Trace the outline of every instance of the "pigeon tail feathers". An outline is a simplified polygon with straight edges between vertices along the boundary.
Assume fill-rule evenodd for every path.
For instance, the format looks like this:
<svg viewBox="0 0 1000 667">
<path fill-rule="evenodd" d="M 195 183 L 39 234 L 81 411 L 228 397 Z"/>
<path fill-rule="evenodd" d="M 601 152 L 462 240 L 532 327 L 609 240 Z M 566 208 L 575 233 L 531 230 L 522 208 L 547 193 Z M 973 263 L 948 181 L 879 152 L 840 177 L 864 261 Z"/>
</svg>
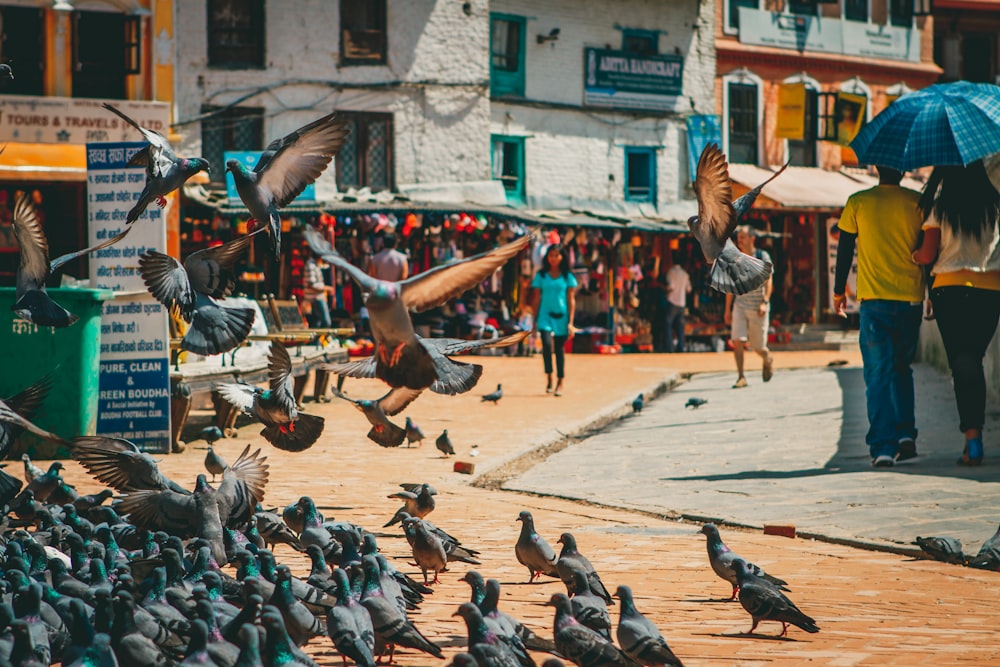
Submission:
<svg viewBox="0 0 1000 667">
<path fill-rule="evenodd" d="M 713 264 L 710 274 L 710 283 L 713 288 L 720 292 L 738 295 L 745 294 L 758 288 L 765 283 L 771 274 L 772 267 L 771 263 L 742 253 L 731 240 L 727 240 L 722 252 Z"/>
<path fill-rule="evenodd" d="M 278 449 L 291 452 L 299 452 L 309 448 L 317 441 L 324 428 L 324 418 L 314 415 L 300 413 L 295 423 L 294 430 L 284 429 L 279 425 L 266 426 L 260 433 L 265 439 Z"/>
</svg>

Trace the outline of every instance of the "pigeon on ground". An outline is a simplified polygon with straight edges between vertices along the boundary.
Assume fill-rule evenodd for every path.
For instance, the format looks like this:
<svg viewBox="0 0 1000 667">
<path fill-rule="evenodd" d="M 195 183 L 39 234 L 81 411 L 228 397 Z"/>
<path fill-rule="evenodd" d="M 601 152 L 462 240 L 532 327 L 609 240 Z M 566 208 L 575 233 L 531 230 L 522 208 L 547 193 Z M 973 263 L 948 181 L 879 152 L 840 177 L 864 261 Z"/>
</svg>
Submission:
<svg viewBox="0 0 1000 667">
<path fill-rule="evenodd" d="M 622 585 L 617 588 L 615 596 L 621 601 L 620 618 L 616 635 L 619 645 L 627 656 L 641 665 L 648 667 L 660 666 L 673 667 L 682 667 L 682 662 L 672 651 L 656 626 L 635 607 L 631 587 Z"/>
<path fill-rule="evenodd" d="M 517 560 L 529 570 L 529 583 L 533 581 L 541 574 L 558 578 L 557 559 L 555 552 L 545 539 L 536 532 L 532 515 L 527 511 L 521 511 L 516 520 L 522 523 L 519 537 L 515 545 L 515 553 Z"/>
<path fill-rule="evenodd" d="M 46 472 L 34 464 L 31 460 L 29 454 L 25 453 L 21 456 L 23 464 L 25 481 L 29 483 L 38 477 Z M 21 408 L 14 407 L 15 399 L 12 397 L 4 400 L 7 405 L 12 407 L 24 416 L 29 417 L 28 411 Z M 0 459 L 5 459 L 11 444 L 15 438 L 11 438 L 9 442 L 3 439 L 3 454 Z M 5 436 L 10 433 L 11 428 L 7 427 L 8 430 L 3 431 Z"/>
<path fill-rule="evenodd" d="M 209 446 L 215 445 L 214 443 L 223 438 L 223 432 L 216 424 L 202 428 L 199 434 L 200 438 L 205 440 Z"/>
<path fill-rule="evenodd" d="M 348 134 L 347 121 L 331 113 L 271 142 L 262 154 L 252 172 L 238 160 L 227 160 L 226 170 L 232 173 L 237 192 L 255 222 L 270 230 L 271 245 L 275 259 L 280 259 L 281 221 L 278 209 L 286 206 L 319 177 L 340 149 Z"/>
<path fill-rule="evenodd" d="M 733 588 L 732 595 L 729 601 L 735 600 L 739 590 L 739 586 L 737 578 L 732 566 L 733 561 L 741 557 L 723 543 L 717 527 L 713 523 L 704 524 L 700 532 L 707 537 L 707 550 L 712 569 L 719 577 L 729 582 Z M 787 590 L 787 582 L 770 575 L 757 566 L 744 559 L 741 559 L 752 574 L 764 580 L 782 590 Z"/>
<path fill-rule="evenodd" d="M 484 280 L 527 247 L 531 239 L 528 235 L 484 253 L 462 260 L 439 266 L 399 282 L 381 281 L 369 275 L 340 256 L 317 231 L 307 227 L 304 234 L 311 248 L 325 260 L 352 277 L 365 295 L 371 329 L 376 343 L 376 353 L 372 359 L 329 366 L 327 370 L 351 377 L 377 377 L 395 388 L 399 386 L 448 394 L 462 393 L 474 387 L 482 372 L 480 365 L 455 362 L 447 357 L 474 349 L 511 345 L 523 340 L 529 332 L 520 332 L 497 340 L 459 341 L 448 339 L 425 339 L 415 334 L 409 311 L 424 312 L 459 296 Z"/>
<path fill-rule="evenodd" d="M 685 404 L 685 408 L 693 408 L 697 409 L 708 402 L 708 399 L 701 398 L 697 397 L 690 397 Z"/>
<path fill-rule="evenodd" d="M 997 531 L 989 538 L 984 542 L 976 556 L 969 559 L 968 564 L 971 567 L 982 569 L 996 570 L 1000 571 L 1000 526 Z"/>
<path fill-rule="evenodd" d="M 569 589 L 571 595 L 575 593 L 572 587 L 574 580 L 574 571 L 578 569 L 585 574 L 589 582 L 589 589 L 604 600 L 608 604 L 614 604 L 611 596 L 592 564 L 578 549 L 575 538 L 570 532 L 563 532 L 557 542 L 563 545 L 556 565 L 559 575 L 563 582 Z"/>
<path fill-rule="evenodd" d="M 558 653 L 581 667 L 635 667 L 635 663 L 609 641 L 597 633 L 581 624 L 573 617 L 570 599 L 564 594 L 557 593 L 552 595 L 547 605 L 555 607 L 554 634 L 555 646 Z"/>
<path fill-rule="evenodd" d="M 782 623 L 782 631 L 780 636 L 786 636 L 788 624 L 794 625 L 810 633 L 819 632 L 819 628 L 813 619 L 803 613 L 780 589 L 770 582 L 752 573 L 744 560 L 737 558 L 731 562 L 737 578 L 740 604 L 753 617 L 753 625 L 747 633 L 751 635 L 761 621 L 773 621 Z"/>
<path fill-rule="evenodd" d="M 313 667 L 296 652 L 297 647 L 291 639 L 282 616 L 273 606 L 267 605 L 261 615 L 261 623 L 265 631 L 266 641 L 263 658 L 263 664 L 284 667 Z"/>
<path fill-rule="evenodd" d="M 480 553 L 479 551 L 463 546 L 459 540 L 425 519 L 421 520 L 426 529 L 441 541 L 449 562 L 462 562 L 475 565 L 482 564 L 476 558 Z M 402 522 L 405 529 L 406 521 L 413 518 L 402 507 L 394 518 Z M 413 545 L 413 533 L 403 530 L 408 542 Z"/>
<path fill-rule="evenodd" d="M 495 391 L 482 396 L 481 402 L 490 402 L 497 406 L 499 401 L 503 396 L 502 384 L 498 384 Z"/>
<path fill-rule="evenodd" d="M 68 444 L 65 440 L 33 424 L 32 419 L 51 388 L 53 381 L 51 377 L 46 377 L 36 383 L 9 397 L 0 400 L 0 460 L 6 459 L 15 441 L 25 429 L 44 439 L 63 444 Z M 30 483 L 33 477 L 30 460 L 25 453 L 22 457 L 24 464 L 26 481 Z"/>
<path fill-rule="evenodd" d="M 19 264 L 16 275 L 15 303 L 10 307 L 19 317 L 37 325 L 59 328 L 68 327 L 80 318 L 54 302 L 47 294 L 45 285 L 50 276 L 69 261 L 107 247 L 123 239 L 129 230 L 122 232 L 94 246 L 61 256 L 50 262 L 48 242 L 30 194 L 23 192 L 17 195 L 13 212 L 12 227 L 19 246 Z"/>
<path fill-rule="evenodd" d="M 458 609 L 453 615 L 462 617 L 466 624 L 467 632 L 467 645 L 469 653 L 475 658 L 475 662 L 481 667 L 522 667 L 514 649 L 506 641 L 491 630 L 479 609 L 472 602 L 465 602 L 460 605 Z"/>
<path fill-rule="evenodd" d="M 442 541 L 435 535 L 431 533 L 419 518 L 412 517 L 402 522 L 409 538 L 412 529 L 411 549 L 415 561 L 422 572 L 425 585 L 428 585 L 428 571 L 434 571 L 434 579 L 430 583 L 439 584 L 439 572 L 446 570 L 448 560 Z"/>
<path fill-rule="evenodd" d="M 772 264 L 745 254 L 736 246 L 731 237 L 740 219 L 752 205 L 757 195 L 764 186 L 783 172 L 787 164 L 779 171 L 735 202 L 732 201 L 732 185 L 725 156 L 716 144 L 709 144 L 703 151 L 699 160 L 694 188 L 698 203 L 698 215 L 690 217 L 687 224 L 698 241 L 707 260 L 712 263 L 709 279 L 712 287 L 721 292 L 736 294 L 744 294 L 758 288 L 771 276 Z"/>
<path fill-rule="evenodd" d="M 205 158 L 181 158 L 176 155 L 166 138 L 158 132 L 142 127 L 131 118 L 110 104 L 104 102 L 103 107 L 114 113 L 141 133 L 148 145 L 130 158 L 129 166 L 144 166 L 146 170 L 146 184 L 138 200 L 126 216 L 126 224 L 130 224 L 140 217 L 154 199 L 161 209 L 167 204 L 165 196 L 181 187 L 190 177 L 201 171 L 210 172 L 210 164 Z"/>
<path fill-rule="evenodd" d="M 644 406 L 644 396 L 641 392 L 632 402 L 631 405 L 633 413 L 637 413 L 641 412 Z"/>
<path fill-rule="evenodd" d="M 923 552 L 929 555 L 936 560 L 944 562 L 965 565 L 967 558 L 963 553 L 962 543 L 957 539 L 950 537 L 921 537 L 917 536 L 912 544 L 919 546 Z"/>
<path fill-rule="evenodd" d="M 150 454 L 140 451 L 136 445 L 128 440 L 101 436 L 81 436 L 74 439 L 71 444 L 71 454 L 91 475 L 101 482 L 120 492 L 129 492 L 143 490 L 171 490 L 180 494 L 191 493 L 162 474 L 157 465 L 156 461 Z"/>
<path fill-rule="evenodd" d="M 407 416 L 406 418 L 405 431 L 407 442 L 407 446 L 411 446 L 415 443 L 420 446 L 425 436 L 420 428 L 412 421 L 411 417 Z"/>
<path fill-rule="evenodd" d="M 292 590 L 292 574 L 287 565 L 278 565 L 275 572 L 276 579 L 274 592 L 268 603 L 277 607 L 283 617 L 289 636 L 296 645 L 303 646 L 313 637 L 327 633 L 323 623 L 307 609 L 305 605 L 294 596 Z"/>
<path fill-rule="evenodd" d="M 337 605 L 327 612 L 327 633 L 342 656 L 354 660 L 359 667 L 374 667 L 376 663 L 373 656 L 374 644 L 374 629 L 369 611 L 355 600 L 351 592 L 348 576 L 345 570 L 339 568 L 333 571 L 333 579 L 337 593 Z"/>
<path fill-rule="evenodd" d="M 403 500 L 404 504 L 397 512 L 383 527 L 387 527 L 399 522 L 404 518 L 400 513 L 405 513 L 412 517 L 423 518 L 430 514 L 436 507 L 436 501 L 434 497 L 437 493 L 434 487 L 425 483 L 417 485 L 402 485 L 405 490 L 388 495 L 387 497 Z"/>
<path fill-rule="evenodd" d="M 407 430 L 391 422 L 388 417 L 396 415 L 404 409 L 423 392 L 405 388 L 393 388 L 380 398 L 369 400 L 353 399 L 335 389 L 331 392 L 336 396 L 351 403 L 364 415 L 371 425 L 367 437 L 381 446 L 389 448 L 400 446 L 406 437 Z"/>
<path fill-rule="evenodd" d="M 449 436 L 448 435 L 448 430 L 444 429 L 441 435 L 435 440 L 436 448 L 443 453 L 446 457 L 450 455 L 455 455 L 456 453 Z"/>
<path fill-rule="evenodd" d="M 215 452 L 213 446 L 209 443 L 207 453 L 204 462 L 205 469 L 212 475 L 212 482 L 214 483 L 217 476 L 222 474 L 227 466 L 227 465 L 220 455 Z"/>
<path fill-rule="evenodd" d="M 266 426 L 260 433 L 266 440 L 279 449 L 292 452 L 299 452 L 309 448 L 317 441 L 324 428 L 324 418 L 303 413 L 298 410 L 293 391 L 292 362 L 287 350 L 279 341 L 272 341 L 268 356 L 269 389 L 263 389 L 247 384 L 226 383 L 217 386 L 217 390 L 223 398 L 246 413 L 260 420 Z"/>
<path fill-rule="evenodd" d="M 272 549 L 277 544 L 287 544 L 297 551 L 303 551 L 304 547 L 300 542 L 298 538 L 276 514 L 269 512 L 256 512 L 254 517 L 257 530 L 264 541 L 267 548 Z"/>
<path fill-rule="evenodd" d="M 611 620 L 607 605 L 602 598 L 591 590 L 590 583 L 586 573 L 581 568 L 577 567 L 572 570 L 572 581 L 567 586 L 567 590 L 571 597 L 571 606 L 574 616 L 580 623 L 596 632 L 606 639 L 611 640 Z"/>
<path fill-rule="evenodd" d="M 386 597 L 382 589 L 380 572 L 377 560 L 372 556 L 365 556 L 363 560 L 364 580 L 364 591 L 360 602 L 370 612 L 375 635 L 377 656 L 382 656 L 387 649 L 389 653 L 389 664 L 393 661 L 395 646 L 398 645 L 426 652 L 438 658 L 444 658 L 440 648 L 421 634 L 400 609 Z"/>
</svg>

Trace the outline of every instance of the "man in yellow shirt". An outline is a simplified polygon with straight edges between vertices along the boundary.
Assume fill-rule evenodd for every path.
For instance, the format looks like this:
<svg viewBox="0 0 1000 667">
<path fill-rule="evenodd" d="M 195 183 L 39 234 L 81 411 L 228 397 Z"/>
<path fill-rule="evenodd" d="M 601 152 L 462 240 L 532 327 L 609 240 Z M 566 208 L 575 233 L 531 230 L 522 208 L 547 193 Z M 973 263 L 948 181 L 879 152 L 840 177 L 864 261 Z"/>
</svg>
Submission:
<svg viewBox="0 0 1000 667">
<path fill-rule="evenodd" d="M 911 253 L 916 248 L 922 222 L 918 207 L 919 193 L 899 186 L 903 174 L 889 167 L 878 167 L 879 183 L 876 187 L 856 193 L 848 199 L 839 222 L 840 236 L 834 285 L 834 306 L 838 315 L 845 315 L 846 299 L 845 290 L 856 244 L 858 251 L 857 295 L 860 302 L 860 345 L 863 359 L 869 427 L 866 439 L 874 467 L 892 467 L 896 461 L 915 457 L 917 430 L 915 424 L 914 389 L 911 366 L 917 348 L 924 293 L 924 275 L 920 267 L 912 262 Z"/>
</svg>

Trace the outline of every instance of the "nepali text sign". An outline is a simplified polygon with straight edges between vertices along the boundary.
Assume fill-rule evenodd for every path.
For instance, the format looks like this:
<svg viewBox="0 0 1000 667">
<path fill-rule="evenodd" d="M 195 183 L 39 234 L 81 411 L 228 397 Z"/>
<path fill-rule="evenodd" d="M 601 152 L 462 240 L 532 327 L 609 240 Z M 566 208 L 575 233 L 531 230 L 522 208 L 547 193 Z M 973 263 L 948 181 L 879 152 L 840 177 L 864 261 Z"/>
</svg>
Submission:
<svg viewBox="0 0 1000 667">
<path fill-rule="evenodd" d="M 138 269 L 138 257 L 147 250 L 166 251 L 165 220 L 162 212 L 154 203 L 134 222 L 128 235 L 121 241 L 91 255 L 90 278 L 93 286 L 115 290 L 120 295 L 104 304 L 101 323 L 100 367 L 97 432 L 102 435 L 128 439 L 145 451 L 168 452 L 170 447 L 170 412 L 168 311 L 147 292 Z M 117 235 L 125 229 L 125 216 L 138 199 L 145 183 L 145 168 L 128 166 L 128 159 L 146 145 L 140 142 L 87 144 L 89 243 L 94 244 Z"/>
<path fill-rule="evenodd" d="M 592 48 L 585 48 L 584 53 L 584 104 L 594 106 L 662 110 L 676 110 L 682 90 L 683 57 L 673 55 L 643 55 L 622 51 Z"/>
<path fill-rule="evenodd" d="M 136 130 L 102 106 L 103 100 L 78 98 L 38 97 L 14 95 L 0 95 L 0 142 L 85 144 L 91 142 L 133 141 L 141 136 Z M 162 102 L 112 100 L 108 101 L 144 127 L 166 135 L 169 128 L 169 105 Z"/>
<path fill-rule="evenodd" d="M 228 162 L 231 159 L 235 159 L 252 171 L 255 167 L 263 151 L 228 151 L 224 153 L 224 161 Z M 232 202 L 239 202 L 240 198 L 236 188 L 234 179 L 232 173 L 226 170 L 226 183 L 228 199 Z M 294 201 L 315 201 L 315 183 L 309 183 L 298 197 Z"/>
</svg>

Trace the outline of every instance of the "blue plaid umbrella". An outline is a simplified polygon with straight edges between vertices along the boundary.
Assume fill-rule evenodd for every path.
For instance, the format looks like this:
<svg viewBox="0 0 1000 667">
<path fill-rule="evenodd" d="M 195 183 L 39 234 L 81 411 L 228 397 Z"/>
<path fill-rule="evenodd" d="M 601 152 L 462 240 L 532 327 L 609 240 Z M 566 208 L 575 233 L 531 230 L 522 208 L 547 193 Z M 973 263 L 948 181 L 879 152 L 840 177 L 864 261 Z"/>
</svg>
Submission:
<svg viewBox="0 0 1000 667">
<path fill-rule="evenodd" d="M 966 165 L 993 153 L 1000 152 L 1000 85 L 960 82 L 937 84 L 901 97 L 876 116 L 852 141 L 851 145 L 861 163 L 887 166 L 906 171 L 926 166 Z"/>
</svg>

